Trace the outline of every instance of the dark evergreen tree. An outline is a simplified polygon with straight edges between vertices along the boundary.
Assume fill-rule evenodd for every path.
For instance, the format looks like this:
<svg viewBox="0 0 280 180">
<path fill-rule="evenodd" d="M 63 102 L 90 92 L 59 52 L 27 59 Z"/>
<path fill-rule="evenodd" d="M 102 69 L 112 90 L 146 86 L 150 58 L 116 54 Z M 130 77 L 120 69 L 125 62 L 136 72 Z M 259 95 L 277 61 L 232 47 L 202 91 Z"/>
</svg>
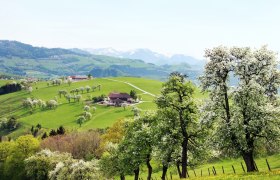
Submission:
<svg viewBox="0 0 280 180">
<path fill-rule="evenodd" d="M 54 130 L 52 128 L 49 134 L 49 136 L 56 136 L 57 134 L 58 133 Z"/>
<path fill-rule="evenodd" d="M 61 135 L 65 134 L 65 128 L 62 126 L 60 126 L 57 130 L 57 135 Z"/>
</svg>

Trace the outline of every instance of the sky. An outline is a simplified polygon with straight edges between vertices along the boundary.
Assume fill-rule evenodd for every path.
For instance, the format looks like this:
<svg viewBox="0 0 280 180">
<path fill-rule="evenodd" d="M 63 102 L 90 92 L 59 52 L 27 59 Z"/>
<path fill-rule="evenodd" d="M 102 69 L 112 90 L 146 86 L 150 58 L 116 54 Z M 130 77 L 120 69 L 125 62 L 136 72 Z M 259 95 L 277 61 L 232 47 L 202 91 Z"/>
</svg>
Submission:
<svg viewBox="0 0 280 180">
<path fill-rule="evenodd" d="M 205 49 L 220 45 L 231 46 L 249 46 L 257 48 L 263 45 L 268 45 L 269 48 L 280 53 L 280 0 L 0 0 L 0 40 L 15 40 L 36 46 L 71 48 L 105 48 L 110 47 L 120 50 L 129 50 L 139 48 L 147 48 L 165 54 L 185 54 L 199 58 L 203 58 Z"/>
</svg>

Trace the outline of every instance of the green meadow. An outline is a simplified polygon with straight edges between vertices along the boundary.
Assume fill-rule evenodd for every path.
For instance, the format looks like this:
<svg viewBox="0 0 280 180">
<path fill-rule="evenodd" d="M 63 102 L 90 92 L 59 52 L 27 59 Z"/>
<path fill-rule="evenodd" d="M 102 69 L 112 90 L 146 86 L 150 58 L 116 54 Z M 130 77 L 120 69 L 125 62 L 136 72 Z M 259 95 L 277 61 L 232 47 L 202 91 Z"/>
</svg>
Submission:
<svg viewBox="0 0 280 180">
<path fill-rule="evenodd" d="M 86 104 L 90 103 L 89 99 L 103 94 L 107 95 L 111 92 L 124 92 L 128 93 L 132 90 L 134 90 L 142 97 L 142 102 L 135 105 L 142 110 L 155 110 L 156 106 L 154 102 L 155 96 L 159 95 L 161 90 L 162 82 L 160 81 L 142 78 L 132 77 L 118 77 L 116 78 L 95 78 L 91 80 L 80 81 L 78 82 L 73 82 L 70 86 L 66 83 L 59 85 L 48 85 L 48 81 L 41 81 L 36 84 L 33 84 L 33 90 L 31 94 L 24 90 L 0 96 L 0 102 L 1 106 L 0 111 L 0 118 L 15 116 L 20 124 L 20 128 L 13 132 L 1 132 L 0 135 L 8 135 L 12 137 L 17 137 L 23 134 L 29 133 L 31 126 L 34 125 L 41 124 L 43 129 L 49 130 L 52 129 L 57 128 L 62 124 L 68 131 L 77 130 L 79 131 L 88 129 L 103 128 L 110 127 L 115 121 L 126 118 L 133 118 L 133 113 L 130 106 L 124 110 L 122 107 L 109 107 L 101 105 L 90 104 L 90 106 L 95 106 L 97 111 L 91 111 L 93 116 L 91 120 L 87 121 L 80 127 L 76 122 L 77 117 L 83 113 L 83 108 Z M 29 109 L 23 108 L 22 103 L 24 99 L 29 98 L 27 97 L 39 99 L 46 101 L 57 98 L 59 104 L 57 108 L 53 110 L 42 110 L 37 108 L 31 113 Z M 59 98 L 58 91 L 61 90 L 65 90 L 69 92 L 73 89 L 88 86 L 92 87 L 93 86 L 101 85 L 101 91 L 97 89 L 94 91 L 80 93 L 83 99 L 79 102 L 68 102 L 63 96 Z M 206 96 L 200 93 L 200 89 L 196 88 L 195 95 L 196 99 L 204 99 Z M 147 94 L 126 83 L 129 83 L 152 94 Z M 4 84 L 9 81 L 1 80 L 0 84 Z"/>
<path fill-rule="evenodd" d="M 266 157 L 259 157 L 255 159 L 259 172 L 251 173 L 245 173 L 242 168 L 241 163 L 242 162 L 246 172 L 246 167 L 243 160 L 239 158 L 237 159 L 221 159 L 214 162 L 208 163 L 201 165 L 196 166 L 192 168 L 188 168 L 189 179 L 198 180 L 203 180 L 220 179 L 224 180 L 239 179 L 247 179 L 245 180 L 258 179 L 258 180 L 267 179 L 265 180 L 271 179 L 276 180 L 280 179 L 280 154 L 277 154 Z M 161 179 L 161 166 L 157 163 L 152 163 L 154 171 L 152 175 L 153 179 Z M 179 177 L 177 173 L 177 169 L 173 166 L 168 169 L 167 175 L 167 179 L 171 180 L 171 175 L 173 180 L 179 180 Z M 146 179 L 147 175 L 147 167 L 143 166 L 140 172 L 140 178 Z M 268 167 L 266 163 L 266 159 L 268 160 L 271 170 L 272 171 L 268 171 Z M 126 178 L 129 180 L 133 180 L 134 176 L 130 176 Z M 212 170 L 214 166 L 217 174 L 214 175 Z M 225 169 L 223 174 L 222 166 Z M 235 174 L 234 172 L 232 166 L 235 168 Z M 209 176 L 208 167 L 210 172 Z"/>
<path fill-rule="evenodd" d="M 144 110 L 153 110 L 157 107 L 153 104 L 154 97 L 148 94 L 143 94 L 143 92 L 125 83 L 99 78 L 96 79 L 74 82 L 70 86 L 65 83 L 56 86 L 50 85 L 48 86 L 45 80 L 33 85 L 33 92 L 29 93 L 25 90 L 0 96 L 0 101 L 1 105 L 0 112 L 0 117 L 5 117 L 16 116 L 20 124 L 20 128 L 17 130 L 9 134 L 12 137 L 16 137 L 23 134 L 28 133 L 32 125 L 41 124 L 44 129 L 49 129 L 58 128 L 61 124 L 68 130 L 82 130 L 98 128 L 105 128 L 111 126 L 116 121 L 120 119 L 129 118 L 133 118 L 133 113 L 130 106 L 124 110 L 122 107 L 109 107 L 101 105 L 90 104 L 90 106 L 95 106 L 97 111 L 90 111 L 93 115 L 92 119 L 86 122 L 80 127 L 76 122 L 77 117 L 83 113 L 83 108 L 86 104 L 90 103 L 89 99 L 96 96 L 103 94 L 107 95 L 111 92 L 124 92 L 128 93 L 132 90 L 135 90 L 142 98 L 142 102 L 136 106 Z M 46 101 L 57 98 L 59 104 L 57 108 L 53 110 L 43 110 L 36 108 L 31 114 L 30 110 L 23 108 L 22 103 L 24 99 L 29 97 L 39 99 Z M 93 86 L 101 85 L 100 91 L 97 89 L 94 91 L 78 93 L 82 95 L 82 100 L 79 102 L 68 102 L 62 95 L 61 99 L 58 94 L 58 90 L 65 90 L 69 92 L 73 89 L 88 86 L 92 87 Z M 121 78 L 121 80 L 133 82 L 133 79 L 137 80 L 137 84 L 133 84 L 150 93 L 159 94 L 162 82 L 139 78 Z M 1 135 L 7 135 L 7 132 L 1 132 Z M 5 84 L 4 80 L 0 83 Z M 140 86 L 143 80 L 143 86 Z M 119 78 L 111 78 L 115 80 Z"/>
<path fill-rule="evenodd" d="M 97 78 L 90 80 L 75 82 L 70 85 L 64 83 L 61 85 L 48 85 L 48 81 L 43 81 L 33 84 L 33 92 L 29 93 L 25 90 L 0 96 L 0 118 L 13 116 L 17 117 L 20 126 L 16 131 L 10 132 L 1 132 L 0 135 L 7 135 L 14 138 L 24 134 L 30 133 L 30 127 L 41 123 L 43 129 L 47 131 L 58 128 L 61 124 L 65 127 L 67 131 L 82 131 L 90 129 L 103 128 L 109 127 L 118 120 L 129 118 L 133 118 L 132 107 L 122 108 L 124 107 L 111 107 L 93 104 L 88 100 L 94 97 L 103 94 L 107 95 L 111 92 L 124 92 L 128 93 L 133 89 L 142 97 L 142 102 L 135 105 L 142 110 L 156 110 L 156 105 L 154 102 L 155 96 L 160 94 L 162 83 L 161 81 L 147 79 L 134 77 L 119 77 L 115 78 Z M 241 164 L 245 165 L 242 159 L 224 159 L 194 167 L 193 169 L 189 169 L 189 173 L 190 179 L 279 179 L 280 175 L 280 154 L 262 158 L 262 157 L 255 159 L 260 172 L 251 174 L 244 173 Z M 39 99 L 46 101 L 57 98 L 59 104 L 57 108 L 53 110 L 42 110 L 37 108 L 31 113 L 29 109 L 23 108 L 22 103 L 24 99 L 29 97 Z M 73 89 L 88 86 L 102 85 L 100 91 L 97 89 L 94 91 L 80 93 L 83 99 L 79 102 L 73 102 L 73 100 L 69 103 L 63 96 L 59 98 L 58 91 L 65 90 L 69 92 Z M 93 117 L 80 126 L 76 122 L 77 117 L 83 113 L 83 108 L 86 104 L 97 107 L 95 111 L 91 110 Z M 161 173 L 161 167 L 158 162 L 152 162 L 154 171 L 153 176 L 154 179 L 160 179 Z M 202 94 L 197 86 L 194 94 L 198 103 L 202 103 L 208 94 Z M 172 179 L 179 179 L 175 167 L 170 167 L 168 171 L 168 180 L 172 174 Z M 145 179 L 147 170 L 144 165 L 141 169 L 140 177 Z M 265 160 L 267 158 L 271 166 L 272 172 L 268 172 Z M 214 176 L 212 171 L 213 165 L 218 175 Z M 1 86 L 9 81 L 4 80 L 0 80 Z M 139 88 L 150 93 L 152 94 L 147 94 L 138 89 Z M 233 173 L 232 165 L 235 167 L 236 174 Z M 138 88 L 135 88 L 127 83 L 130 83 Z M 223 174 L 222 167 L 223 165 L 225 174 Z M 211 172 L 209 177 L 208 167 Z M 126 179 L 134 179 L 131 176 Z"/>
</svg>

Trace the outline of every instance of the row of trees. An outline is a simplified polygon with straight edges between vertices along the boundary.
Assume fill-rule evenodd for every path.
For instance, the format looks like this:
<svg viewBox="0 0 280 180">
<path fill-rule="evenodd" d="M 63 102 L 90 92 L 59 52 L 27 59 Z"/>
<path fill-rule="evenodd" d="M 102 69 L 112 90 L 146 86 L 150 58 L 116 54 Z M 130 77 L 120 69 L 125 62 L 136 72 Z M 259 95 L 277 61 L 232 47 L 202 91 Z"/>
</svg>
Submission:
<svg viewBox="0 0 280 180">
<path fill-rule="evenodd" d="M 255 50 L 248 48 L 228 48 L 220 46 L 206 51 L 206 56 L 209 61 L 206 65 L 204 75 L 200 78 L 203 91 L 208 94 L 210 98 L 203 105 L 199 106 L 194 100 L 194 87 L 190 81 L 186 80 L 186 76 L 179 73 L 171 73 L 167 82 L 163 84 L 161 94 L 155 101 L 158 107 L 157 112 L 147 114 L 142 117 L 138 116 L 126 125 L 125 132 L 123 139 L 117 144 L 108 143 L 107 151 L 101 159 L 100 163 L 101 169 L 108 178 L 117 175 L 124 179 L 125 175 L 134 173 L 135 179 L 138 179 L 140 165 L 146 164 L 148 171 L 148 179 L 151 179 L 152 166 L 149 163 L 152 157 L 162 162 L 162 178 L 164 180 L 168 167 L 172 165 L 176 166 L 180 178 L 187 178 L 187 167 L 194 165 L 202 160 L 214 151 L 229 155 L 241 155 L 245 162 L 248 172 L 257 171 L 254 160 L 254 157 L 259 147 L 272 143 L 279 143 L 280 122 L 278 117 L 280 112 L 277 94 L 280 83 L 280 74 L 277 68 L 275 53 L 269 50 L 265 47 Z M 229 86 L 234 77 L 237 82 L 234 87 Z"/>
<path fill-rule="evenodd" d="M 77 123 L 80 125 L 80 128 L 82 124 L 87 121 L 91 119 L 92 117 L 92 113 L 90 111 L 91 107 L 87 105 L 85 105 L 83 109 L 84 109 L 84 110 L 83 114 L 76 119 Z M 92 107 L 94 113 L 96 111 L 96 107 Z"/>
<path fill-rule="evenodd" d="M 169 78 L 168 82 L 163 85 L 161 96 L 155 100 L 159 110 L 156 112 L 149 112 L 142 116 L 138 113 L 135 113 L 135 119 L 128 122 L 125 126 L 125 134 L 123 140 L 117 145 L 108 147 L 107 152 L 101 159 L 100 163 L 101 169 L 107 177 L 112 177 L 116 175 L 120 175 L 121 179 L 125 179 L 125 175 L 131 174 L 133 172 L 135 176 L 135 180 L 139 178 L 139 169 L 142 164 L 146 164 L 148 171 L 148 179 L 151 179 L 152 171 L 152 167 L 150 163 L 151 159 L 153 158 L 162 163 L 162 179 L 165 179 L 168 167 L 176 164 L 180 177 L 186 178 L 187 170 L 187 166 L 196 161 L 203 151 L 203 137 L 206 132 L 204 126 L 199 123 L 197 114 L 198 109 L 193 100 L 192 96 L 194 91 L 194 88 L 190 81 L 185 81 L 185 76 L 178 73 L 172 73 Z M 193 157 L 189 159 L 188 157 Z"/>
<path fill-rule="evenodd" d="M 15 117 L 12 117 L 8 118 L 1 118 L 0 121 L 0 130 L 5 130 L 12 131 L 18 128 L 19 125 L 16 118 Z"/>
<path fill-rule="evenodd" d="M 38 107 L 39 108 L 43 110 L 46 109 L 53 109 L 57 108 L 58 104 L 59 103 L 55 100 L 53 100 L 53 99 L 46 102 L 40 99 L 32 98 L 28 98 L 24 100 L 23 101 L 23 107 L 28 108 L 31 112 Z"/>
</svg>

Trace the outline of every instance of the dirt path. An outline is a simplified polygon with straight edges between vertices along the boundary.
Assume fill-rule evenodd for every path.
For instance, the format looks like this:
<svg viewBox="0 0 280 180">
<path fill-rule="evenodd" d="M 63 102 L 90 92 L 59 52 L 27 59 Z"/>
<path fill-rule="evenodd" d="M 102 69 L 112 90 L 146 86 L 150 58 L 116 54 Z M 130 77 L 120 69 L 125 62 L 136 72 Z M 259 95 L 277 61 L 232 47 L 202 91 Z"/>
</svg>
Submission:
<svg viewBox="0 0 280 180">
<path fill-rule="evenodd" d="M 147 94 L 152 96 L 155 97 L 157 96 L 140 88 L 128 82 L 124 81 L 117 80 L 108 78 L 102 78 L 104 79 L 112 81 L 124 83 L 138 90 L 143 92 L 143 94 Z"/>
</svg>

